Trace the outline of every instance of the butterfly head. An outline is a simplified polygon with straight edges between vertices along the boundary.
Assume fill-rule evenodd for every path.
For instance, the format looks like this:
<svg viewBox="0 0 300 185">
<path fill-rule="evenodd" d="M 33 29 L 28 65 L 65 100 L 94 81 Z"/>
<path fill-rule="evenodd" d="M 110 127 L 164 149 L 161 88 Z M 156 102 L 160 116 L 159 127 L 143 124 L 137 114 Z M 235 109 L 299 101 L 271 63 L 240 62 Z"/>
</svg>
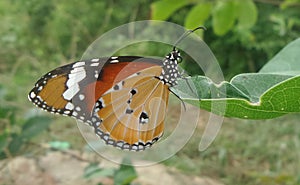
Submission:
<svg viewBox="0 0 300 185">
<path fill-rule="evenodd" d="M 178 65 L 179 62 L 180 64 L 182 60 L 182 59 L 181 55 L 179 51 L 179 49 L 178 51 L 175 47 L 172 52 L 167 55 L 167 57 L 171 58 L 170 59 L 174 58 L 174 59 Z"/>
<path fill-rule="evenodd" d="M 171 52 L 164 58 L 162 67 L 163 69 L 161 74 L 159 77 L 160 80 L 165 84 L 171 87 L 177 85 L 177 79 L 182 77 L 178 70 L 178 62 L 179 64 L 182 60 L 182 56 L 181 58 L 180 53 L 176 48 L 179 43 L 190 34 L 199 29 L 207 30 L 206 29 L 206 28 L 201 26 L 191 30 L 190 30 L 184 33 L 174 44 L 172 52 Z"/>
</svg>

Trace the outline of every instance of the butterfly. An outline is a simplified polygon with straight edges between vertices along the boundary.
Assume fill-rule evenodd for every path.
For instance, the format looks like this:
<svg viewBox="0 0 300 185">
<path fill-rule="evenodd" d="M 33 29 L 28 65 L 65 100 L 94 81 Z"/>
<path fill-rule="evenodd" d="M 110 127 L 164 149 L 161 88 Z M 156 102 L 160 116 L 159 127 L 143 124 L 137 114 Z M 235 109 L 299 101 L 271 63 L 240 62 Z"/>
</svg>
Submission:
<svg viewBox="0 0 300 185">
<path fill-rule="evenodd" d="M 137 151 L 141 151 L 152 146 L 156 142 L 163 136 L 166 113 L 170 88 L 177 85 L 177 80 L 183 77 L 178 70 L 178 64 L 182 59 L 180 52 L 176 47 L 177 44 L 191 33 L 199 29 L 206 29 L 203 27 L 198 27 L 190 30 L 181 36 L 174 45 L 173 50 L 165 56 L 163 60 L 136 56 L 124 56 L 97 58 L 79 61 L 59 67 L 47 73 L 38 80 L 28 96 L 29 100 L 38 107 L 49 112 L 69 116 L 86 123 L 94 127 L 95 133 L 108 144 L 124 150 Z"/>
</svg>

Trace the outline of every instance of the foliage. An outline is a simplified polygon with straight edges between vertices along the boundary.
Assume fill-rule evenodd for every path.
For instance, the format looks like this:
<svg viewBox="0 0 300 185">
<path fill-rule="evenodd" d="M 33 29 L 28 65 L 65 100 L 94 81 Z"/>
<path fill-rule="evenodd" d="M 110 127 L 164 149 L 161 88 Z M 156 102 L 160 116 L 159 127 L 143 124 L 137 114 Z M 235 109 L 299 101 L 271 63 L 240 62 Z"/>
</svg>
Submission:
<svg viewBox="0 0 300 185">
<path fill-rule="evenodd" d="M 137 174 L 133 166 L 129 165 L 123 165 L 126 164 L 130 164 L 130 163 L 129 159 L 125 158 L 124 158 L 122 164 L 121 164 L 119 169 L 115 172 L 114 181 L 115 185 L 125 185 L 130 184 L 136 177 L 137 179 Z"/>
<path fill-rule="evenodd" d="M 87 178 L 106 177 L 110 177 L 114 179 L 114 184 L 117 185 L 126 185 L 130 184 L 133 180 L 137 178 L 137 174 L 133 166 L 121 164 L 119 168 L 120 169 L 106 168 L 104 169 L 99 167 L 97 163 L 91 163 L 90 165 L 86 167 L 84 174 L 84 177 Z M 130 163 L 129 159 L 125 158 L 124 158 L 122 163 L 130 164 Z"/>
<path fill-rule="evenodd" d="M 194 96 L 192 91 L 188 92 L 188 88 L 185 80 L 182 80 L 177 90 L 175 89 L 183 100 L 200 107 L 218 114 L 230 117 L 235 117 L 247 119 L 268 119 L 284 115 L 288 113 L 300 112 L 300 68 L 299 61 L 300 55 L 299 51 L 300 45 L 300 39 L 297 40 L 289 44 L 261 69 L 259 73 L 240 74 L 236 76 L 229 82 L 224 82 L 220 85 L 214 84 L 209 78 L 201 76 L 196 76 L 191 78 L 192 82 L 196 87 L 198 97 Z"/>
<path fill-rule="evenodd" d="M 231 0 L 223 1 L 225 0 L 213 1 L 202 1 L 180 0 L 176 1 L 164 0 L 163 0 L 152 3 L 152 18 L 156 20 L 166 20 L 179 9 L 190 4 L 194 5 L 193 6 L 188 13 L 185 19 L 185 28 L 192 29 L 200 25 L 204 25 L 208 18 L 212 15 L 212 23 L 215 34 L 220 36 L 225 34 L 232 29 L 236 21 L 238 29 L 246 30 L 250 28 L 256 23 L 257 17 L 257 10 L 256 6 L 252 0 L 246 0 L 242 1 L 238 0 Z M 168 9 L 164 8 L 168 5 L 172 5 Z"/>
<path fill-rule="evenodd" d="M 203 24 L 207 29 L 203 36 L 204 39 L 216 56 L 226 78 L 229 79 L 242 72 L 256 72 L 282 48 L 288 43 L 299 37 L 300 18 L 299 11 L 299 0 L 288 0 L 282 1 L 277 4 L 270 1 L 258 2 L 251 0 L 242 1 L 238 0 L 218 0 L 208 1 L 202 0 L 198 1 L 188 0 L 181 1 L 181 6 L 178 6 L 176 10 L 164 8 L 158 5 L 164 2 L 168 2 L 168 0 L 160 0 L 152 4 L 152 19 L 167 20 L 185 25 L 187 29 L 191 29 Z M 190 74 L 195 75 L 200 69 L 194 65 L 186 64 L 185 65 Z M 163 11 L 169 12 L 167 17 L 161 15 Z"/>
<path fill-rule="evenodd" d="M 34 117 L 27 119 L 23 122 L 21 127 L 20 130 L 15 130 L 14 128 L 19 126 L 16 123 L 16 116 L 14 112 L 11 108 L 6 108 L 0 107 L 0 113 L 1 117 L 6 118 L 3 122 L 3 131 L 0 132 L 0 159 L 8 157 L 12 157 L 20 154 L 26 145 L 26 142 L 30 141 L 33 138 L 37 135 L 41 133 L 48 128 L 50 123 L 51 123 L 51 119 L 49 117 L 41 116 Z"/>
</svg>

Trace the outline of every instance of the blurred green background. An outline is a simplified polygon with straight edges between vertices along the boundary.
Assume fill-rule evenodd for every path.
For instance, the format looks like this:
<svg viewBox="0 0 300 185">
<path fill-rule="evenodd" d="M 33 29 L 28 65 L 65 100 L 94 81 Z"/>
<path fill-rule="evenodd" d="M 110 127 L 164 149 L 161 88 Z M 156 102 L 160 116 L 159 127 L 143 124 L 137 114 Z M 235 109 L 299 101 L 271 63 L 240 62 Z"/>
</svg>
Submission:
<svg viewBox="0 0 300 185">
<path fill-rule="evenodd" d="M 39 0 L 1 0 L 0 5 L 0 122 L 0 157 L 2 161 L 11 160 L 18 156 L 24 156 L 35 158 L 53 150 L 70 149 L 82 152 L 86 151 L 84 142 L 73 119 L 53 115 L 39 111 L 27 99 L 27 94 L 39 77 L 58 66 L 78 60 L 89 45 L 102 34 L 116 27 L 129 22 L 141 20 L 166 20 L 184 26 L 189 30 L 203 24 L 207 29 L 203 35 L 203 39 L 211 49 L 218 61 L 227 80 L 237 74 L 248 72 L 256 72 L 281 49 L 290 42 L 300 36 L 300 0 L 174 0 L 165 0 L 155 1 L 145 0 L 135 1 L 107 0 L 103 1 L 85 0 L 62 1 L 54 0 L 43 1 Z M 300 184 L 300 134 L 299 115 L 295 114 L 272 120 L 250 121 L 227 118 L 216 140 L 205 152 L 198 152 L 199 133 L 194 135 L 193 139 L 177 154 L 163 163 L 166 169 L 174 169 L 189 177 L 208 177 L 224 184 Z M 148 49 L 156 56 L 164 56 L 169 50 L 150 45 Z M 191 65 L 185 66 L 191 74 L 200 73 Z M 116 180 L 117 173 L 108 173 L 108 177 Z M 8 165 L 7 161 L 1 163 L 0 172 Z M 139 55 L 144 55 L 142 47 Z M 43 144 L 50 146 L 42 148 Z"/>
</svg>

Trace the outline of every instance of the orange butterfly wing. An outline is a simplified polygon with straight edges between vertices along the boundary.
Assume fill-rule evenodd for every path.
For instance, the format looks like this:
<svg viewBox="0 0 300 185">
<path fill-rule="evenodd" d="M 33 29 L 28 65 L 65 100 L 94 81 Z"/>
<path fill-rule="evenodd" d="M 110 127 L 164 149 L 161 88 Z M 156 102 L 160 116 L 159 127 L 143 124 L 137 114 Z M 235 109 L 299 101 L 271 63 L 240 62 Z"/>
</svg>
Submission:
<svg viewBox="0 0 300 185">
<path fill-rule="evenodd" d="M 101 58 L 84 61 L 80 61 L 63 66 L 55 69 L 46 74 L 36 82 L 35 87 L 30 92 L 28 96 L 29 100 L 33 102 L 37 106 L 49 112 L 61 114 L 73 117 L 84 122 L 91 124 L 90 118 L 93 107 L 100 96 L 113 86 L 117 76 L 120 78 L 125 78 L 143 69 L 153 66 L 157 66 L 161 65 L 161 61 L 156 59 L 139 57 L 126 57 L 121 57 Z M 127 72 L 120 75 L 120 71 L 124 69 L 130 63 L 130 68 L 126 68 Z"/>
<path fill-rule="evenodd" d="M 164 125 L 164 120 L 167 108 L 169 92 L 168 86 L 157 78 L 161 73 L 163 69 L 159 66 L 153 66 L 138 72 L 118 82 L 110 89 L 101 96 L 94 107 L 94 115 L 92 118 L 92 124 L 94 125 L 96 133 L 108 144 L 124 149 L 139 151 L 151 146 L 155 142 L 163 135 Z"/>
</svg>

